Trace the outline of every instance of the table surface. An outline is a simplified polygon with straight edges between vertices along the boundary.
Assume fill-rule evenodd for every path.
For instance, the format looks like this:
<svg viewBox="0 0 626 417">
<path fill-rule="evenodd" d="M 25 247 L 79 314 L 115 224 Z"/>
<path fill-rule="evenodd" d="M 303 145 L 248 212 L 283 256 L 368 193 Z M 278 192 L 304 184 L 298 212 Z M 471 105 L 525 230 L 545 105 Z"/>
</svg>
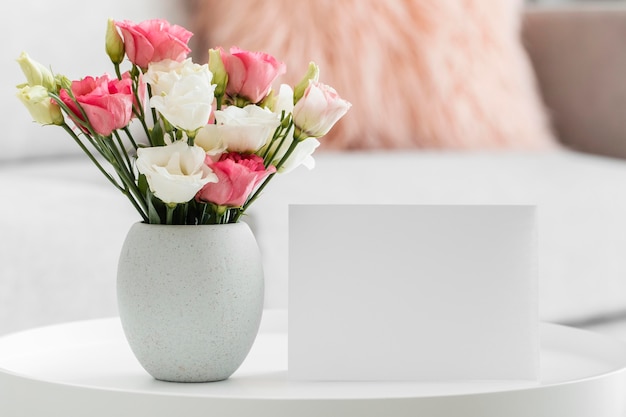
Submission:
<svg viewBox="0 0 626 417">
<path fill-rule="evenodd" d="M 417 382 L 295 382 L 288 379 L 287 356 L 286 312 L 266 311 L 258 337 L 248 357 L 239 370 L 227 381 L 198 384 L 167 383 L 155 380 L 142 369 L 130 351 L 117 318 L 70 323 L 25 331 L 0 338 L 0 415 L 34 415 L 93 416 L 126 415 L 159 417 L 176 413 L 187 416 L 206 415 L 209 409 L 218 415 L 235 416 L 253 415 L 277 417 L 291 415 L 300 417 L 332 415 L 387 416 L 407 416 L 422 412 L 438 416 L 481 416 L 536 417 L 561 415 L 571 417 L 624 416 L 626 408 L 626 347 L 622 342 L 596 333 L 545 323 L 541 325 L 541 380 L 533 383 L 516 381 Z"/>
</svg>

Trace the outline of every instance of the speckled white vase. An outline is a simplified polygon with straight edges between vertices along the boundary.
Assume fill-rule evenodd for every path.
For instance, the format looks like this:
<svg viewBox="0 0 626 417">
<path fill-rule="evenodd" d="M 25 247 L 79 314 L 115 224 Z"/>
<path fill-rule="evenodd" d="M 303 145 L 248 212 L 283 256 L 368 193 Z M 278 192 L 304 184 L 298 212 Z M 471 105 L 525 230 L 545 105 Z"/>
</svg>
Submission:
<svg viewBox="0 0 626 417">
<path fill-rule="evenodd" d="M 119 261 L 117 287 L 119 312 L 125 335 L 134 354 L 145 370 L 156 379 L 177 382 L 205 382 L 223 380 L 231 376 L 245 359 L 257 335 L 263 308 L 264 286 L 262 262 L 256 239 L 246 223 L 239 222 L 234 224 L 189 226 L 155 225 L 136 223 L 130 229 L 123 245 Z"/>
</svg>

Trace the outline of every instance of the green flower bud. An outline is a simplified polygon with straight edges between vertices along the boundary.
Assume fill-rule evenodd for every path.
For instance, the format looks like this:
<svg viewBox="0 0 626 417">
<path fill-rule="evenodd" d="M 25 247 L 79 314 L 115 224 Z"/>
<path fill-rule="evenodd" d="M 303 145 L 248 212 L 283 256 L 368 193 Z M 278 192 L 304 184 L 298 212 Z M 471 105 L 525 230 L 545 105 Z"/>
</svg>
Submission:
<svg viewBox="0 0 626 417">
<path fill-rule="evenodd" d="M 214 93 L 215 97 L 222 97 L 225 93 L 226 86 L 228 82 L 228 74 L 222 61 L 221 56 L 220 50 L 214 49 L 209 49 L 209 59 L 208 66 L 209 64 L 209 69 L 213 75 L 212 82 L 216 87 Z"/>
<path fill-rule="evenodd" d="M 23 51 L 17 59 L 17 61 L 26 77 L 28 86 L 34 86 L 38 85 L 42 86 L 49 91 L 55 91 L 56 85 L 52 72 L 41 64 L 33 60 Z"/>
<path fill-rule="evenodd" d="M 27 109 L 35 121 L 41 124 L 46 125 L 52 124 L 59 125 L 63 124 L 64 120 L 61 110 L 57 103 L 52 100 L 48 95 L 48 91 L 44 86 L 38 85 L 33 86 L 25 86 L 18 90 L 17 96 Z"/>
<path fill-rule="evenodd" d="M 57 74 L 55 77 L 55 82 L 58 90 L 62 89 L 71 90 L 72 81 L 67 78 L 67 77 L 63 75 Z"/>
<path fill-rule="evenodd" d="M 106 52 L 113 64 L 118 65 L 123 61 L 125 53 L 125 48 L 123 40 L 118 31 L 113 19 L 109 19 L 107 25 L 105 46 Z"/>
<path fill-rule="evenodd" d="M 274 90 L 270 90 L 266 97 L 257 105 L 262 108 L 267 108 L 272 111 L 274 111 L 277 99 Z"/>
<path fill-rule="evenodd" d="M 314 62 L 310 62 L 307 72 L 303 78 L 294 88 L 294 104 L 298 102 L 303 96 L 305 91 L 311 82 L 317 82 L 319 78 L 319 67 Z"/>
</svg>

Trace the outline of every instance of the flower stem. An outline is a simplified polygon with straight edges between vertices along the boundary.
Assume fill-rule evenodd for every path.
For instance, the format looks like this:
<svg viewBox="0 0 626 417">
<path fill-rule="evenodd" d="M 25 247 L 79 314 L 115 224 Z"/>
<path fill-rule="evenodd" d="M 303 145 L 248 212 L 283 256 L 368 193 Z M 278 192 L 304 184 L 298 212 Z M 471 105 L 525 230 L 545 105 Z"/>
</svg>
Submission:
<svg viewBox="0 0 626 417">
<path fill-rule="evenodd" d="M 288 122 L 286 126 L 284 126 L 285 118 L 284 120 L 284 114 L 281 118 L 281 123 L 277 129 L 270 143 L 262 156 L 264 160 L 264 164 L 266 169 L 269 167 L 277 155 L 284 145 L 289 134 L 293 126 L 293 119 L 290 117 Z M 280 137 L 280 140 L 274 150 L 271 153 L 272 148 L 276 142 Z M 292 145 L 293 143 L 293 137 L 292 139 Z"/>
<path fill-rule="evenodd" d="M 240 209 L 239 209 L 234 217 L 234 222 L 238 221 L 240 217 L 255 200 L 259 197 L 261 193 L 278 171 L 282 166 L 289 158 L 301 141 L 294 139 L 289 148 L 285 154 L 276 166 L 276 172 L 269 175 Z"/>
<path fill-rule="evenodd" d="M 143 220 L 147 222 L 148 218 L 144 210 L 129 191 L 128 183 L 121 178 L 120 179 L 124 186 L 120 185 L 100 163 L 75 133 L 67 123 L 63 123 L 61 126 L 66 130 L 92 162 L 111 184 L 112 184 L 130 200 L 132 204 L 142 217 Z M 115 170 L 118 174 L 119 177 L 119 170 Z M 99 148 L 99 151 L 102 155 L 102 152 Z M 110 164 L 112 162 L 107 159 Z"/>
<path fill-rule="evenodd" d="M 120 151 L 112 141 L 110 148 L 113 158 L 110 162 L 115 169 L 122 182 L 125 186 L 125 190 L 128 198 L 134 200 L 141 209 L 143 218 L 146 218 L 148 209 L 147 205 L 139 188 L 130 161 L 128 166 L 125 165 L 125 160 Z"/>
<path fill-rule="evenodd" d="M 173 223 L 173 215 L 177 205 L 175 203 L 173 204 L 166 204 L 166 225 L 172 225 Z"/>
<path fill-rule="evenodd" d="M 120 70 L 120 67 L 118 63 L 114 63 L 115 72 L 118 79 L 121 80 L 122 78 Z"/>
<path fill-rule="evenodd" d="M 118 132 L 114 131 L 113 133 L 115 137 L 120 150 L 122 150 L 121 155 L 123 156 L 126 163 L 126 166 L 128 170 L 132 170 L 132 163 L 127 153 L 124 145 Z M 116 146 L 113 143 L 112 146 Z"/>
<path fill-rule="evenodd" d="M 94 156 L 87 148 L 77 135 L 74 132 L 65 122 L 61 126 L 66 130 L 92 162 L 105 177 L 119 190 L 123 192 L 123 187 L 121 187 L 117 181 L 111 176 L 109 172 L 105 170 L 99 162 Z"/>
<path fill-rule="evenodd" d="M 124 127 L 123 129 L 135 150 L 135 152 L 138 148 L 138 146 L 130 131 L 131 130 L 127 127 Z"/>
<path fill-rule="evenodd" d="M 137 106 L 133 105 L 133 111 L 137 117 L 141 124 L 148 140 L 152 146 L 150 131 L 146 123 L 145 118 L 144 102 L 140 100 L 139 90 L 138 90 L 141 84 L 139 75 L 132 75 L 133 79 L 132 88 L 135 101 L 137 104 Z M 149 85 L 146 85 L 146 90 L 148 97 L 148 102 L 151 96 L 151 91 Z M 135 65 L 132 72 L 131 70 L 131 74 L 140 74 L 141 72 Z M 132 137 L 129 132 L 128 127 L 123 128 L 127 131 L 128 136 L 132 139 Z M 133 139 L 133 144 L 136 150 L 137 146 Z"/>
</svg>

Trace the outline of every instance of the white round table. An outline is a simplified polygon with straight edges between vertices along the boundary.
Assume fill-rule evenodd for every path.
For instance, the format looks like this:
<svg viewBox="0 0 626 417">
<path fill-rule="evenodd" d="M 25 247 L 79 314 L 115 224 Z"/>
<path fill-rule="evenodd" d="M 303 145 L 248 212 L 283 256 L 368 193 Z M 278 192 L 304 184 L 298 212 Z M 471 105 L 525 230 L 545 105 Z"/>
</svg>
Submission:
<svg viewBox="0 0 626 417">
<path fill-rule="evenodd" d="M 155 380 L 142 369 L 130 351 L 117 318 L 68 323 L 25 331 L 0 338 L 0 416 L 45 416 L 82 417 L 126 416 L 141 417 L 201 416 L 312 417 L 337 416 L 520 417 L 626 417 L 626 347 L 621 342 L 600 334 L 551 324 L 541 324 L 541 381 L 534 383 L 473 381 L 442 383 L 412 382 L 295 382 L 288 379 L 286 317 L 284 312 L 266 311 L 257 341 L 243 365 L 229 380 L 211 383 L 191 384 L 168 383 Z"/>
</svg>

